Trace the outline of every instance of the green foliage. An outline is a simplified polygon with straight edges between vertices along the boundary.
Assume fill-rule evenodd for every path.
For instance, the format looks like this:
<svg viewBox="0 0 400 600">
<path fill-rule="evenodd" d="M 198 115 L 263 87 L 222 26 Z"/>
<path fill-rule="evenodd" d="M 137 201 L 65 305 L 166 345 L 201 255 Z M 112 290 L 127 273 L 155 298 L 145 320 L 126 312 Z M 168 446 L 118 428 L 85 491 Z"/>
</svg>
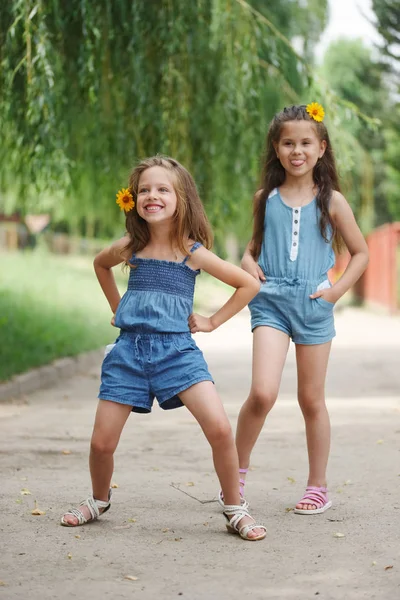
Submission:
<svg viewBox="0 0 400 600">
<path fill-rule="evenodd" d="M 395 103 L 379 63 L 374 57 L 371 49 L 364 46 L 361 40 L 338 40 L 330 45 L 325 55 L 321 74 L 329 80 L 332 87 L 338 95 L 371 119 L 370 125 L 366 127 L 366 120 L 354 118 L 346 123 L 344 113 L 339 134 L 348 144 L 347 166 L 343 174 L 346 194 L 351 202 L 364 231 L 368 231 L 374 226 L 400 217 L 399 201 L 395 199 L 394 184 L 397 179 L 396 171 L 400 163 L 394 161 L 395 147 L 400 147 L 400 139 L 393 129 L 393 114 L 395 110 Z M 390 143 L 394 147 L 390 151 Z"/>
<path fill-rule="evenodd" d="M 179 159 L 193 172 L 219 240 L 228 229 L 240 229 L 244 197 L 250 201 L 259 173 L 259 158 L 269 120 L 282 104 L 296 101 L 309 82 L 309 71 L 302 58 L 292 49 L 289 39 L 295 37 L 308 54 L 326 20 L 327 2 L 283 0 L 279 3 L 241 0 L 113 0 L 12 0 L 0 6 L 0 59 L 1 63 L 0 132 L 1 137 L 0 210 L 50 211 L 55 220 L 67 220 L 72 231 L 77 231 L 84 222 L 87 234 L 112 235 L 121 225 L 114 201 L 116 189 L 125 184 L 130 167 L 137 158 L 156 153 L 168 153 Z"/>
</svg>

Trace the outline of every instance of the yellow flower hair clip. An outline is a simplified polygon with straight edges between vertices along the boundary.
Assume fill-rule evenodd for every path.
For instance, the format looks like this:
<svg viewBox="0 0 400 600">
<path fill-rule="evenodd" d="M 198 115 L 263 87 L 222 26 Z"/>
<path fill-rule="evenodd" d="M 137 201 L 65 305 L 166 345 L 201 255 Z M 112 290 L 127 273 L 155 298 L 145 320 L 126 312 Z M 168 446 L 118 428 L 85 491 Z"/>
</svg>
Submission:
<svg viewBox="0 0 400 600">
<path fill-rule="evenodd" d="M 324 118 L 325 114 L 325 112 L 323 108 L 319 103 L 313 102 L 306 106 L 306 110 L 309 116 L 313 119 L 318 122 L 322 122 Z"/>
<path fill-rule="evenodd" d="M 135 204 L 132 194 L 129 189 L 121 189 L 116 195 L 116 202 L 120 208 L 120 209 L 126 211 L 124 212 L 128 212 L 134 208 Z"/>
</svg>

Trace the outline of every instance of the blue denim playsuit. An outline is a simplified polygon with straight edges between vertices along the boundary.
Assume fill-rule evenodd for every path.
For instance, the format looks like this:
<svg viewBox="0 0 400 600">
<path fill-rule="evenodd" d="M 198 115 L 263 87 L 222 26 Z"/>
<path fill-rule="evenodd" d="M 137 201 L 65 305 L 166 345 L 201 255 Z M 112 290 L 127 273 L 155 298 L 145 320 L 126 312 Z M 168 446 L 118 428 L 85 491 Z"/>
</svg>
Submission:
<svg viewBox="0 0 400 600">
<path fill-rule="evenodd" d="M 291 337 L 295 343 L 308 345 L 329 342 L 335 335 L 333 309 L 334 305 L 322 298 L 310 299 L 309 295 L 317 291 L 331 286 L 327 272 L 334 266 L 335 258 L 332 243 L 324 241 L 319 228 L 320 211 L 315 198 L 308 205 L 293 208 L 284 203 L 278 189 L 274 189 L 267 198 L 264 226 L 264 237 L 258 262 L 266 277 L 266 282 L 262 284 L 259 294 L 249 303 L 252 330 L 259 326 L 268 326 L 282 331 Z"/>
<path fill-rule="evenodd" d="M 119 337 L 104 358 L 101 376 L 100 399 L 131 405 L 134 412 L 150 412 L 155 396 L 163 409 L 171 409 L 183 406 L 178 394 L 196 383 L 207 380 L 213 381 L 202 353 L 192 337 L 188 324 L 188 318 L 193 309 L 193 300 L 196 276 L 201 272 L 193 270 L 186 264 L 189 255 L 181 262 L 176 262 L 144 258 L 133 255 L 129 262 L 132 266 L 129 276 L 128 288 L 121 300 L 115 316 L 115 326 L 121 329 Z M 202 245 L 196 242 L 191 249 L 191 253 Z"/>
</svg>

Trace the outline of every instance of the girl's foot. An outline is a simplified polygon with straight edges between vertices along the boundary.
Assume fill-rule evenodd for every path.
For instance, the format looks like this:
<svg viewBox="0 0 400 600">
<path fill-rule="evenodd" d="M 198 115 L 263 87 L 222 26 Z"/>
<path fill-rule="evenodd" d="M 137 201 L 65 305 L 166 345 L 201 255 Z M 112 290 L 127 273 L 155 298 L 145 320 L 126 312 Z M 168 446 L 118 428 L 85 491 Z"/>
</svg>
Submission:
<svg viewBox="0 0 400 600">
<path fill-rule="evenodd" d="M 326 487 L 307 486 L 305 494 L 295 508 L 294 512 L 298 514 L 320 514 L 326 511 L 332 506 L 332 502 L 328 498 L 328 491 Z"/>
<path fill-rule="evenodd" d="M 241 538 L 248 541 L 257 541 L 265 538 L 267 531 L 265 526 L 256 524 L 255 520 L 249 515 L 248 511 L 241 506 L 233 505 L 225 505 L 223 513 L 229 523 L 226 525 L 228 532 L 240 535 Z"/>
<path fill-rule="evenodd" d="M 246 511 L 249 507 L 249 503 L 245 500 L 244 495 L 245 478 L 240 476 L 239 481 L 239 488 L 242 508 L 246 509 Z M 225 506 L 224 502 L 224 498 L 222 490 L 221 489 L 218 495 L 218 502 L 223 509 Z M 244 468 L 246 469 L 239 468 L 239 473 L 242 474 L 246 475 L 249 469 L 250 468 Z"/>
<path fill-rule="evenodd" d="M 61 519 L 61 525 L 69 527 L 75 527 L 79 525 L 83 525 L 89 522 L 96 520 L 101 515 L 109 510 L 110 506 L 111 490 L 110 488 L 108 501 L 101 501 L 94 498 L 93 495 L 89 496 L 86 500 L 79 504 L 79 508 L 72 508 L 69 512 L 65 513 Z"/>
</svg>

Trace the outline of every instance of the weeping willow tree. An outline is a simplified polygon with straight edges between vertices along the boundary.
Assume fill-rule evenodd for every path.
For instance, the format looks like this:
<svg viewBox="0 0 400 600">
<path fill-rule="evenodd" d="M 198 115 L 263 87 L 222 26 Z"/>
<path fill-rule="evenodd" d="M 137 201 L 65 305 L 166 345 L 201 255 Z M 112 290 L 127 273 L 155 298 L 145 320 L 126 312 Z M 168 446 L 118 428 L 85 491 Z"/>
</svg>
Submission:
<svg viewBox="0 0 400 600">
<path fill-rule="evenodd" d="M 65 221 L 72 233 L 84 224 L 86 235 L 110 235 L 121 223 L 114 201 L 116 190 L 125 183 L 130 168 L 137 158 L 158 153 L 170 154 L 180 160 L 193 173 L 218 237 L 233 229 L 240 232 L 250 218 L 249 204 L 259 172 L 259 159 L 269 119 L 283 103 L 299 101 L 310 83 L 310 71 L 305 61 L 327 20 L 327 0 L 297 2 L 286 0 L 279 2 L 255 0 L 71 0 L 11 0 L 0 5 L 0 136 L 0 211 L 51 212 L 54 221 Z M 293 49 L 289 39 L 295 38 L 302 55 Z"/>
</svg>

